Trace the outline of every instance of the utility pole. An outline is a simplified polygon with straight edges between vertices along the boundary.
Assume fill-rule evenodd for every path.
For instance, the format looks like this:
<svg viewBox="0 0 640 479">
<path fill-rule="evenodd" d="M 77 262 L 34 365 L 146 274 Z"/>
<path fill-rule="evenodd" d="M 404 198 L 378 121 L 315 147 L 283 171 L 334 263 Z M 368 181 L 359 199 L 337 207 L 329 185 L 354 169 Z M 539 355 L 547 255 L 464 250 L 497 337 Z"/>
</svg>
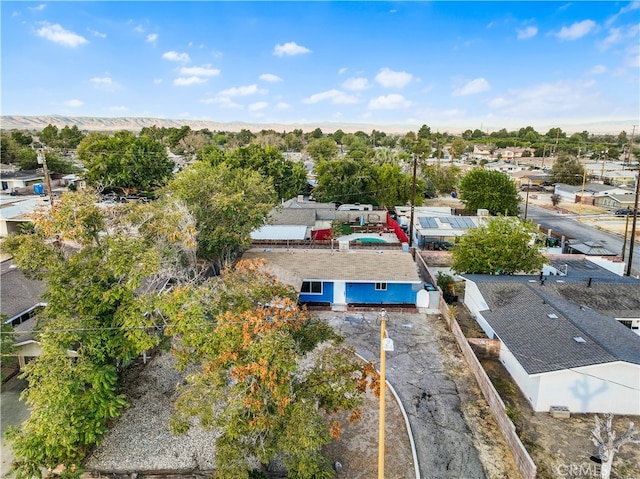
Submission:
<svg viewBox="0 0 640 479">
<path fill-rule="evenodd" d="M 380 398 L 379 421 L 378 457 L 378 479 L 384 479 L 385 445 L 385 419 L 386 397 L 386 359 L 385 355 L 386 351 L 394 351 L 393 341 L 387 337 L 386 328 L 386 311 L 383 309 L 380 314 L 381 331 L 380 340 Z"/>
<path fill-rule="evenodd" d="M 415 205 L 416 183 L 417 159 L 415 153 L 411 156 L 413 156 L 413 169 L 412 182 L 411 205 L 410 217 L 409 234 L 409 247 L 411 248 L 413 245 L 413 234 L 414 212 Z"/>
<path fill-rule="evenodd" d="M 631 150 L 633 146 L 634 142 L 634 138 L 636 125 L 633 125 L 632 129 L 632 133 L 627 150 L 624 163 L 628 165 L 630 161 L 630 158 Z"/>
<path fill-rule="evenodd" d="M 629 254 L 625 276 L 630 276 L 633 259 L 634 246 L 635 242 L 636 225 L 638 216 L 638 210 L 640 191 L 640 168 L 636 175 L 636 186 L 634 206 L 633 213 L 633 218 L 631 232 L 630 242 L 629 247 Z"/>
<path fill-rule="evenodd" d="M 50 177 L 46 162 L 46 152 L 42 149 L 38 149 L 37 153 L 38 159 L 38 163 L 43 165 L 43 167 L 48 194 L 51 208 L 53 208 L 54 200 L 51 183 Z"/>
</svg>

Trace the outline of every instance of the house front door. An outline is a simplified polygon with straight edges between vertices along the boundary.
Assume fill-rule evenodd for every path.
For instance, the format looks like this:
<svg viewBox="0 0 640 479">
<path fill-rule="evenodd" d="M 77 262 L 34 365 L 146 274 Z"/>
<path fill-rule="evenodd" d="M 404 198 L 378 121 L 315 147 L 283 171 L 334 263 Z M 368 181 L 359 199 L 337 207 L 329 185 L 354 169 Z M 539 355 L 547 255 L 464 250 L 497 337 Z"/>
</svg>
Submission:
<svg viewBox="0 0 640 479">
<path fill-rule="evenodd" d="M 334 310 L 345 310 L 347 304 L 346 301 L 346 284 L 343 280 L 334 282 L 333 307 Z"/>
</svg>

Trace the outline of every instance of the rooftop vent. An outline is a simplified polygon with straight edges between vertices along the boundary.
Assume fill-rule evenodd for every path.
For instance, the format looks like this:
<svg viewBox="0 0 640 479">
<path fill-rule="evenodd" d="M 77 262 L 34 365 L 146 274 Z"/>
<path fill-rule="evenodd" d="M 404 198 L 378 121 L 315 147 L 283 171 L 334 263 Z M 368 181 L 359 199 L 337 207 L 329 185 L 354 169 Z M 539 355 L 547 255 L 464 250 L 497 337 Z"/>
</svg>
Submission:
<svg viewBox="0 0 640 479">
<path fill-rule="evenodd" d="M 558 319 L 558 316 L 554 313 L 547 313 L 548 318 L 553 319 Z"/>
<path fill-rule="evenodd" d="M 586 340 L 580 336 L 575 336 L 577 337 L 573 337 L 573 340 L 578 343 L 586 343 Z"/>
</svg>

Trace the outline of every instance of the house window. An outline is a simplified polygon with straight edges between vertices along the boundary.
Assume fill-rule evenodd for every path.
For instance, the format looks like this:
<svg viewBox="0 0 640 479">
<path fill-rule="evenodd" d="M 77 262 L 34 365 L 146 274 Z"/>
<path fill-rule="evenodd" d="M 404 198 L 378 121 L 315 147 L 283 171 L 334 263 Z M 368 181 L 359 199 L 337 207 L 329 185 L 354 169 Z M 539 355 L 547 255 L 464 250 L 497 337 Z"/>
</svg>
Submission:
<svg viewBox="0 0 640 479">
<path fill-rule="evenodd" d="M 304 281 L 301 288 L 301 293 L 312 294 L 322 294 L 322 282 L 318 281 Z"/>
<path fill-rule="evenodd" d="M 387 283 L 375 283 L 375 290 L 378 291 L 386 291 L 387 289 Z"/>
</svg>

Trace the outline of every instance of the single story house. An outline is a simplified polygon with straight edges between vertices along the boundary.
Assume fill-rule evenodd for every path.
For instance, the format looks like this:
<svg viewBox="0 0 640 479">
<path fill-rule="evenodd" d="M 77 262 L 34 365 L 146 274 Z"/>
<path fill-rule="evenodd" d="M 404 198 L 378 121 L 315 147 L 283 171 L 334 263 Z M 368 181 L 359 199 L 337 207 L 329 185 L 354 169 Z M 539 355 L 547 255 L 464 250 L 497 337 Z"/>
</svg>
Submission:
<svg viewBox="0 0 640 479">
<path fill-rule="evenodd" d="M 629 192 L 630 193 L 618 194 L 613 194 L 603 197 L 596 199 L 596 205 L 603 207 L 610 208 L 613 210 L 633 208 L 635 204 L 635 193 Z"/>
<path fill-rule="evenodd" d="M 17 232 L 20 225 L 26 223 L 32 222 L 31 214 L 40 209 L 49 208 L 49 197 L 31 196 L 27 197 L 9 196 L 0 198 L 0 237 L 5 237 L 13 233 Z"/>
<path fill-rule="evenodd" d="M 414 207 L 413 240 L 413 246 L 423 249 L 438 249 L 437 245 L 448 243 L 454 244 L 459 237 L 463 235 L 470 229 L 476 228 L 489 217 L 488 210 L 478 210 L 477 216 L 462 216 L 453 214 L 451 208 L 445 207 Z M 395 208 L 399 224 L 408 232 L 411 215 L 410 207 L 403 206 Z"/>
<path fill-rule="evenodd" d="M 12 260 L 5 260 L 0 265 L 0 279 L 2 287 L 0 289 L 0 297 L 2 308 L 2 314 L 6 316 L 4 322 L 12 326 L 16 335 L 14 343 L 20 369 L 22 369 L 28 360 L 41 354 L 40 346 L 32 331 L 35 327 L 35 316 L 45 305 L 42 300 L 42 296 L 45 290 L 45 283 L 41 281 L 28 279 L 15 265 Z"/>
<path fill-rule="evenodd" d="M 548 411 L 558 406 L 576 413 L 608 413 L 631 415 L 640 415 L 640 336 L 631 327 L 640 325 L 640 280 L 632 277 L 618 276 L 586 260 L 566 261 L 561 265 L 547 270 L 541 275 L 462 275 L 466 281 L 464 303 L 489 338 L 500 340 L 499 358 L 535 411 Z"/>
<path fill-rule="evenodd" d="M 625 194 L 631 191 L 627 188 L 608 185 L 600 183 L 587 182 L 583 185 L 570 185 L 559 183 L 555 185 L 554 193 L 560 196 L 561 199 L 576 203 L 581 203 L 595 205 L 602 202 L 606 196 Z"/>
<path fill-rule="evenodd" d="M 268 268 L 282 281 L 294 286 L 298 292 L 300 303 L 316 306 L 329 306 L 334 310 L 345 310 L 350 306 L 371 306 L 400 305 L 416 307 L 429 301 L 429 292 L 423 289 L 423 282 L 410 252 L 391 250 L 350 250 L 346 241 L 338 249 L 299 249 L 253 248 L 243 254 L 242 259 L 264 259 Z"/>
<path fill-rule="evenodd" d="M 10 192 L 18 190 L 22 190 L 28 187 L 32 187 L 37 184 L 43 184 L 45 179 L 44 172 L 37 170 L 32 170 L 28 171 L 22 171 L 3 173 L 0 182 L 2 191 L 6 191 Z"/>
</svg>

